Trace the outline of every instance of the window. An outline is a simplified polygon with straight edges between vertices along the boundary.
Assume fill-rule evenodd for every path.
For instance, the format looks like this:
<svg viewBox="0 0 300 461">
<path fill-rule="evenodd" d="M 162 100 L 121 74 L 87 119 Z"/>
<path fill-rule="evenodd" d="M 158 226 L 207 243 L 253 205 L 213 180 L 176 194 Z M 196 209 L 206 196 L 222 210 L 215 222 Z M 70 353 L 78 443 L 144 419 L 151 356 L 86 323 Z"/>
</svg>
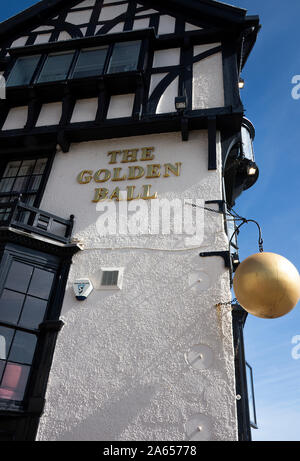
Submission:
<svg viewBox="0 0 300 461">
<path fill-rule="evenodd" d="M 40 59 L 41 55 L 32 56 L 18 59 L 15 64 L 7 82 L 7 87 L 26 85 L 30 84 L 36 68 Z"/>
<path fill-rule="evenodd" d="M 36 199 L 43 185 L 48 162 L 48 158 L 41 158 L 39 159 L 30 159 L 11 161 L 6 163 L 2 169 L 2 173 L 0 177 L 0 222 L 8 219 L 10 208 L 1 206 L 1 203 L 6 203 L 14 201 L 22 193 L 22 202 L 23 202 L 29 205 L 36 205 Z"/>
<path fill-rule="evenodd" d="M 257 422 L 256 412 L 255 401 L 254 390 L 253 371 L 251 366 L 246 362 L 246 366 L 247 386 L 248 393 L 249 411 L 250 423 L 252 428 L 257 429 L 258 429 Z"/>
<path fill-rule="evenodd" d="M 40 55 L 18 58 L 8 78 L 8 86 L 12 87 L 32 84 L 58 81 L 65 80 L 69 78 L 81 78 L 102 75 L 105 73 L 114 73 L 132 71 L 137 70 L 141 46 L 141 41 L 130 41 L 94 48 L 75 50 L 45 55 Z M 73 69 L 75 60 L 76 62 L 74 70 Z"/>
<path fill-rule="evenodd" d="M 136 70 L 137 68 L 141 43 L 140 41 L 135 41 L 133 42 L 124 42 L 115 44 L 114 47 L 111 59 L 109 64 L 108 73 L 113 73 L 131 71 Z"/>
<path fill-rule="evenodd" d="M 57 255 L 49 254 L 49 247 L 33 239 L 27 249 L 27 239 L 20 238 L 24 245 L 8 243 L 2 246 L 0 257 L 0 441 L 31 441 L 35 440 L 40 417 L 43 412 L 47 385 L 57 338 L 63 323 L 59 318 L 61 310 L 65 288 L 71 262 L 69 250 L 61 246 L 57 246 Z M 47 248 L 46 252 L 40 250 L 41 247 Z M 77 251 L 74 246 L 72 256 Z"/>
<path fill-rule="evenodd" d="M 54 54 L 50 54 L 47 58 L 40 75 L 38 79 L 38 83 L 63 80 L 67 78 L 68 74 L 74 55 L 74 50 L 73 52 Z"/>
<path fill-rule="evenodd" d="M 55 279 L 55 273 L 53 269 L 44 267 L 31 261 L 21 261 L 19 257 L 10 257 L 5 279 L 2 285 L 0 299 L 0 400 L 12 401 L 17 405 L 23 401 L 33 362 L 39 334 L 39 325 L 45 319 Z"/>
<path fill-rule="evenodd" d="M 97 75 L 101 75 L 103 72 L 106 58 L 108 49 L 108 47 L 103 47 L 101 48 L 89 49 L 81 50 L 76 65 L 75 69 L 72 76 L 74 78 L 80 78 L 93 76 Z"/>
</svg>

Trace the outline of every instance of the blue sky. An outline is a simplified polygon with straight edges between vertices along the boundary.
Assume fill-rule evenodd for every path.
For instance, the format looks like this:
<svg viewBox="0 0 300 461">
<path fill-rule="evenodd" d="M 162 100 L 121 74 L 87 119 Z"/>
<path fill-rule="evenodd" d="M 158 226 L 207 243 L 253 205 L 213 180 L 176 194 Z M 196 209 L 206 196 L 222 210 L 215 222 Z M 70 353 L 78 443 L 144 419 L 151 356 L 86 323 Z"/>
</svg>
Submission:
<svg viewBox="0 0 300 461">
<path fill-rule="evenodd" d="M 243 72 L 246 83 L 242 96 L 246 111 L 246 115 L 256 126 L 255 152 L 260 171 L 260 177 L 256 185 L 248 191 L 237 201 L 236 208 L 241 215 L 258 220 L 262 227 L 265 250 L 283 255 L 300 268 L 300 208 L 299 204 L 300 192 L 299 172 L 300 168 L 300 131 L 299 127 L 300 111 L 300 100 L 295 100 L 291 97 L 292 83 L 292 76 L 300 74 L 300 55 L 299 51 L 300 35 L 299 23 L 300 7 L 300 0 L 290 0 L 286 2 L 279 0 L 232 0 L 227 3 L 248 9 L 248 14 L 259 14 L 262 27 L 256 45 Z M 287 316 L 277 320 L 263 320 L 248 316 L 245 332 L 247 359 L 254 368 L 255 388 L 258 421 L 260 429 L 253 432 L 253 440 L 300 440 L 300 361 L 292 358 L 292 338 L 300 334 L 300 304 Z M 250 225 L 242 229 L 239 239 L 241 260 L 257 251 L 257 232 L 255 226 Z"/>
<path fill-rule="evenodd" d="M 236 210 L 244 217 L 257 219 L 262 226 L 265 250 L 283 255 L 300 268 L 300 205 L 300 182 L 299 178 L 300 164 L 300 101 L 291 98 L 292 76 L 300 74 L 300 30 L 299 26 L 300 8 L 300 0 L 290 0 L 286 2 L 279 0 L 231 0 L 227 3 L 247 9 L 249 14 L 259 14 L 262 26 L 257 43 L 243 72 L 246 83 L 242 96 L 246 111 L 246 115 L 254 124 L 257 132 L 255 142 L 256 160 L 260 168 L 260 177 L 256 185 L 248 191 L 237 201 Z M 259 430 L 253 432 L 253 440 L 300 440 L 300 361 L 292 358 L 292 338 L 300 334 L 300 307 L 299 305 L 287 316 L 277 320 L 262 320 L 249 316 L 246 325 L 245 336 L 247 359 L 254 369 L 256 401 Z M 239 238 L 241 260 L 257 251 L 257 231 L 255 226 L 250 225 L 243 228 Z M 0 20 L 3 20 L 37 2 L 26 0 L 14 0 L 1 5 Z"/>
</svg>

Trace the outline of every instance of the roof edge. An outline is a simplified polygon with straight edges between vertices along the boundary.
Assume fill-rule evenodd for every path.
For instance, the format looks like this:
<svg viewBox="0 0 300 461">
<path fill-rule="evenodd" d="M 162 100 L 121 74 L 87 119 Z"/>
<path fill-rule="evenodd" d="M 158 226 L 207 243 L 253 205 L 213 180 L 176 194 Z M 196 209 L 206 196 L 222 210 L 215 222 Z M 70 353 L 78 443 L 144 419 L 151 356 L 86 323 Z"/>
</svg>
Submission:
<svg viewBox="0 0 300 461">
<path fill-rule="evenodd" d="M 205 14 L 209 16 L 214 17 L 221 22 L 222 21 L 229 23 L 243 23 L 246 18 L 254 18 L 252 17 L 246 17 L 247 10 L 225 3 L 213 0 L 164 0 L 164 8 L 168 7 L 177 9 L 184 6 L 184 8 L 190 11 L 201 11 L 205 10 Z M 0 23 L 0 37 L 3 37 L 13 29 L 18 29 L 22 26 L 29 26 L 38 19 L 41 20 L 49 14 L 55 13 L 55 9 L 61 6 L 67 6 L 72 4 L 73 0 L 42 0 L 37 3 L 6 20 Z M 155 0 L 150 3 L 156 3 Z"/>
</svg>

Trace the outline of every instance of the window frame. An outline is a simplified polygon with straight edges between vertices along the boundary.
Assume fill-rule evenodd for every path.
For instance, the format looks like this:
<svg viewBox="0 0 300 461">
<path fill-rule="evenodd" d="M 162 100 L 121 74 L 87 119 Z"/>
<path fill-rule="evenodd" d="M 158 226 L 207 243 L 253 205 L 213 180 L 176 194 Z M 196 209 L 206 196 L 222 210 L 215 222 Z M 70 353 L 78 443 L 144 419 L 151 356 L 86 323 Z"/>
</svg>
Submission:
<svg viewBox="0 0 300 461">
<path fill-rule="evenodd" d="M 72 66 L 76 57 L 76 51 L 78 50 L 66 50 L 64 51 L 50 52 L 43 55 L 43 61 L 40 66 L 37 66 L 38 68 L 37 72 L 35 76 L 32 80 L 32 84 L 40 85 L 43 84 L 47 84 L 57 82 L 62 82 L 68 80 Z M 68 69 L 66 73 L 66 77 L 63 79 L 52 80 L 48 80 L 40 82 L 39 80 L 48 61 L 50 56 L 57 56 L 67 54 L 72 54 L 73 51 L 73 55 L 70 62 Z"/>
<path fill-rule="evenodd" d="M 104 68 L 104 74 L 107 75 L 116 75 L 120 73 L 136 72 L 139 68 L 141 64 L 140 60 L 143 48 L 143 40 L 129 40 L 131 41 L 116 42 L 110 45 L 110 51 L 109 55 L 106 60 L 106 64 Z M 137 60 L 136 67 L 135 69 L 132 69 L 128 71 L 112 72 L 108 72 L 113 57 L 116 46 L 121 44 L 128 43 L 130 42 L 140 42 L 139 53 Z"/>
<path fill-rule="evenodd" d="M 11 66 L 7 69 L 6 76 L 7 87 L 10 88 L 17 88 L 26 86 L 30 85 L 35 81 L 36 75 L 41 66 L 43 62 L 44 56 L 42 53 L 35 53 L 33 54 L 16 57 L 11 64 Z M 35 56 L 39 56 L 39 58 L 36 65 L 31 77 L 30 81 L 24 85 L 9 85 L 9 81 L 11 77 L 15 67 L 19 59 L 33 58 Z"/>
<path fill-rule="evenodd" d="M 7 85 L 8 89 L 16 89 L 34 85 L 38 86 L 69 81 L 75 81 L 83 79 L 104 77 L 105 76 L 115 76 L 119 74 L 134 72 L 138 72 L 143 69 L 146 56 L 145 41 L 145 37 L 129 38 L 123 38 L 125 39 L 109 43 L 94 43 L 89 46 L 83 43 L 71 48 L 59 49 L 52 48 L 47 50 L 43 48 L 39 51 L 38 47 L 34 50 L 30 50 L 30 54 L 23 53 L 15 57 L 5 74 L 6 81 L 8 82 L 11 75 L 18 60 L 26 57 L 30 58 L 32 56 L 40 55 L 40 58 L 36 66 L 29 83 L 25 85 Z M 136 68 L 135 70 L 111 73 L 108 73 L 108 70 L 115 46 L 115 45 L 128 42 L 139 42 L 140 42 L 139 56 L 138 56 Z M 107 52 L 102 73 L 97 75 L 86 77 L 73 77 L 73 76 L 81 51 L 92 49 L 100 48 L 103 47 L 107 47 Z M 49 56 L 57 54 L 72 53 L 73 51 L 73 56 L 65 79 L 59 80 L 51 80 L 44 82 L 38 82 Z"/>
<path fill-rule="evenodd" d="M 110 45 L 98 45 L 100 46 L 90 47 L 86 47 L 78 49 L 72 66 L 71 67 L 68 77 L 69 80 L 78 80 L 84 78 L 96 78 L 101 76 L 104 75 L 106 63 L 110 48 Z M 74 77 L 74 74 L 81 55 L 82 51 L 91 51 L 101 49 L 101 48 L 105 48 L 107 49 L 105 58 L 104 60 L 103 69 L 101 73 L 97 75 L 93 75 L 85 77 Z"/>
<path fill-rule="evenodd" d="M 53 305 L 55 305 L 56 287 L 59 282 L 59 269 L 60 265 L 59 257 L 51 255 L 47 255 L 42 252 L 21 247 L 17 245 L 11 244 L 6 247 L 3 252 L 0 261 L 1 270 L 0 275 L 0 295 L 5 288 L 5 284 L 11 267 L 14 261 L 30 265 L 35 268 L 48 270 L 55 274 L 52 283 L 51 289 L 47 303 L 47 308 L 45 312 L 44 318 L 40 325 L 53 317 Z M 39 359 L 40 354 L 39 350 L 43 345 L 43 336 L 40 328 L 29 328 L 9 322 L 2 321 L 0 316 L 0 326 L 12 329 L 16 332 L 19 331 L 35 335 L 37 340 L 26 386 L 24 392 L 24 396 L 22 401 L 3 399 L 0 398 L 0 411 L 8 411 L 21 412 L 25 411 L 32 393 L 34 385 L 36 371 L 44 366 Z M 8 357 L 4 362 L 9 363 Z"/>
<path fill-rule="evenodd" d="M 247 361 L 245 361 L 246 375 L 248 394 L 249 414 L 250 424 L 253 429 L 258 429 L 258 426 L 256 408 L 255 395 L 254 382 L 253 369 Z M 251 409 L 254 419 L 253 421 L 251 418 Z M 250 394 L 252 397 L 251 401 L 250 399 Z M 248 369 L 249 375 L 247 372 Z M 252 409 L 251 406 L 251 402 L 252 404 Z"/>
<path fill-rule="evenodd" d="M 16 161 L 35 160 L 47 158 L 46 166 L 43 172 L 40 184 L 38 190 L 35 194 L 35 198 L 34 202 L 32 206 L 38 208 L 41 202 L 45 189 L 50 174 L 54 159 L 55 153 L 39 152 L 37 153 L 27 154 L 21 157 L 20 155 L 9 156 L 5 156 L 0 162 L 0 181 L 3 177 L 3 175 L 8 164 L 8 163 Z M 13 196 L 17 199 L 22 192 L 18 194 L 10 194 L 9 192 L 5 193 L 0 192 L 0 198 L 7 196 L 9 202 L 9 198 Z M 30 192 L 29 189 L 26 194 Z M 22 193 L 25 194 L 25 192 Z"/>
</svg>

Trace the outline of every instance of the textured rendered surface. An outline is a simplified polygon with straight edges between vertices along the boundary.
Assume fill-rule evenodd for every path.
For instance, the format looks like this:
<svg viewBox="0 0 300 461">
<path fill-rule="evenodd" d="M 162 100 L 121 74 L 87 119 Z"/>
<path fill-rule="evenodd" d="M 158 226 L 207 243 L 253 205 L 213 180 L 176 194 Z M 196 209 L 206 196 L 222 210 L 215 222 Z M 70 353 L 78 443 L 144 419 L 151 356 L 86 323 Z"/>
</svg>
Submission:
<svg viewBox="0 0 300 461">
<path fill-rule="evenodd" d="M 61 215 L 73 212 L 76 216 L 75 237 L 83 241 L 86 248 L 74 257 L 61 317 L 65 325 L 58 338 L 46 399 L 46 408 L 40 424 L 38 440 L 237 440 L 236 420 L 234 362 L 230 309 L 218 311 L 214 305 L 231 300 L 229 274 L 221 257 L 199 258 L 200 251 L 227 250 L 228 240 L 224 232 L 223 216 L 209 212 L 204 213 L 204 238 L 199 248 L 187 249 L 185 237 L 178 235 L 98 236 L 96 225 L 98 214 L 96 204 L 91 202 L 96 184 L 79 185 L 75 178 L 82 169 L 109 168 L 107 154 L 110 150 L 155 146 L 155 160 L 149 163 L 183 162 L 180 177 L 132 180 L 137 189 L 143 184 L 151 183 L 159 198 L 167 198 L 216 200 L 221 199 L 220 149 L 218 144 L 218 171 L 207 171 L 207 131 L 191 132 L 189 143 L 182 143 L 180 133 L 156 135 L 87 143 L 73 145 L 68 154 L 59 153 L 56 157 L 41 207 Z M 100 290 L 100 274 L 103 267 L 124 267 L 122 290 Z M 90 278 L 95 288 L 88 299 L 81 303 L 75 300 L 72 285 L 75 278 Z M 194 365 L 190 358 L 195 346 L 197 351 L 203 351 L 203 365 Z M 114 187 L 110 182 L 102 185 L 109 188 Z"/>
</svg>

